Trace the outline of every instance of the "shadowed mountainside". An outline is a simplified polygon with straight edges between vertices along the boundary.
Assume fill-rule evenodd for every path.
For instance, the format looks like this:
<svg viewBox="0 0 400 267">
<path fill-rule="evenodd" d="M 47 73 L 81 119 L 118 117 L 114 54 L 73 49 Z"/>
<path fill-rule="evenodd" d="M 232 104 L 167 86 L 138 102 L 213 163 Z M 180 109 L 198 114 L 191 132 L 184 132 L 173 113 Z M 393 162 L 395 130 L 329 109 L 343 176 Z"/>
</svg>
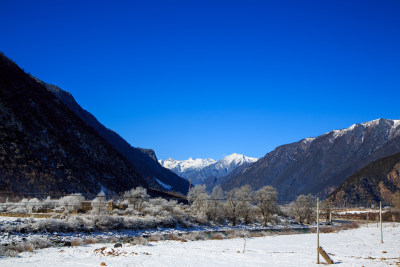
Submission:
<svg viewBox="0 0 400 267">
<path fill-rule="evenodd" d="M 0 187 L 2 192 L 10 192 L 16 195 L 26 193 L 60 194 L 80 192 L 86 194 L 96 194 L 103 190 L 110 193 L 117 193 L 125 191 L 137 186 L 149 187 L 127 160 L 119 153 L 92 128 L 88 126 L 65 105 L 60 101 L 41 84 L 33 79 L 4 55 L 0 52 Z"/>
<path fill-rule="evenodd" d="M 377 160 L 368 165 L 346 179 L 327 199 L 338 205 L 344 205 L 354 203 L 361 203 L 369 205 L 373 204 L 377 204 L 381 201 L 386 204 L 391 204 L 393 195 L 396 191 L 400 190 L 400 153 L 398 153 L 388 157 Z"/>
<path fill-rule="evenodd" d="M 42 84 L 57 97 L 71 110 L 83 120 L 87 125 L 91 127 L 129 161 L 133 165 L 136 170 L 145 180 L 148 185 L 153 188 L 164 191 L 175 191 L 180 193 L 186 195 L 188 191 L 189 185 L 188 181 L 180 177 L 176 174 L 160 165 L 154 152 L 152 149 L 135 148 L 115 132 L 109 129 L 99 122 L 92 114 L 85 110 L 77 103 L 72 95 L 68 92 L 63 90 L 57 86 L 46 83 L 36 78 L 35 79 Z M 161 185 L 156 179 L 167 185 L 172 187 L 168 189 Z"/>
</svg>

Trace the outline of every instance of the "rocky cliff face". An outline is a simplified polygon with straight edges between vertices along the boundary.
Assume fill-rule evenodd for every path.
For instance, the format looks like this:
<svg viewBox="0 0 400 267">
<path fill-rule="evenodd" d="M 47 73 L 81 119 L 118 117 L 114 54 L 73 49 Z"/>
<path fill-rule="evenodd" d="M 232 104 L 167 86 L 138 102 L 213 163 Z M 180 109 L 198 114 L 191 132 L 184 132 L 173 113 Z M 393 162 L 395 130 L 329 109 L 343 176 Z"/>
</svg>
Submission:
<svg viewBox="0 0 400 267">
<path fill-rule="evenodd" d="M 191 158 L 187 160 L 183 161 L 179 161 L 171 159 L 165 160 L 167 161 L 160 160 L 160 163 L 164 166 L 171 169 L 174 172 L 192 182 L 192 184 L 201 184 L 208 180 L 213 179 L 217 179 L 230 173 L 234 170 L 240 166 L 247 165 L 256 161 L 257 159 L 234 153 L 218 161 L 211 159 L 197 159 L 195 160 Z"/>
<path fill-rule="evenodd" d="M 380 158 L 394 154 L 400 151 L 400 121 L 381 119 L 354 125 L 346 129 L 332 131 L 316 138 L 307 138 L 295 143 L 280 146 L 237 174 L 225 178 L 226 182 L 221 185 L 226 190 L 246 184 L 251 185 L 255 190 L 265 185 L 271 185 L 277 188 L 281 200 L 293 200 L 297 195 L 310 193 L 325 198 L 334 190 L 349 176 L 368 164 Z"/>
<path fill-rule="evenodd" d="M 141 177 L 143 177 L 149 186 L 156 189 L 161 190 L 175 191 L 185 195 L 188 192 L 189 184 L 186 180 L 180 177 L 171 171 L 161 166 L 158 162 L 154 151 L 151 149 L 136 148 L 131 145 L 115 132 L 107 128 L 102 124 L 90 113 L 82 108 L 75 100 L 71 94 L 54 85 L 49 84 L 35 78 L 38 82 L 42 84 L 68 107 L 72 111 L 88 125 L 91 127 L 129 161 L 137 171 Z M 164 187 L 168 184 L 168 188 Z"/>
<path fill-rule="evenodd" d="M 80 192 L 86 194 L 96 194 L 103 190 L 110 193 L 117 193 L 125 191 L 137 186 L 147 187 L 146 183 L 127 160 L 119 153 L 92 128 L 87 125 L 61 101 L 57 98 L 42 85 L 28 75 L 0 52 L 0 191 L 12 194 L 32 194 L 41 193 L 45 195 L 51 195 Z"/>
<path fill-rule="evenodd" d="M 381 201 L 385 204 L 391 205 L 392 203 L 393 194 L 400 189 L 400 153 L 375 161 L 349 177 L 333 192 L 329 195 L 328 199 L 337 205 L 362 204 L 366 205 L 377 204 Z"/>
</svg>

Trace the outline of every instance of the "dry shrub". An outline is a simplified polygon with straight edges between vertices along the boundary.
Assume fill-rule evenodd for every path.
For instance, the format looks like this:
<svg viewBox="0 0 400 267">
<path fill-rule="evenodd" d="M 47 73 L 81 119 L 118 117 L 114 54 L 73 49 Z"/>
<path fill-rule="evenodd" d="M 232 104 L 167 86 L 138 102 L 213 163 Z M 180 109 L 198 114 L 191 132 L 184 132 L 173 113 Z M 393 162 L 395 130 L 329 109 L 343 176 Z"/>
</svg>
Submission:
<svg viewBox="0 0 400 267">
<path fill-rule="evenodd" d="M 171 233 L 169 234 L 165 237 L 169 240 L 174 240 L 178 241 L 182 239 L 181 238 L 178 234 L 174 233 Z"/>
<path fill-rule="evenodd" d="M 351 229 L 359 228 L 359 224 L 357 222 L 353 222 L 348 224 L 343 224 L 340 228 L 340 230 L 344 230 Z"/>
<path fill-rule="evenodd" d="M 148 241 L 152 242 L 156 242 L 164 240 L 164 239 L 162 235 L 153 235 L 149 237 L 148 240 Z"/>
<path fill-rule="evenodd" d="M 210 238 L 212 240 L 221 240 L 226 239 L 226 236 L 222 233 L 211 233 Z"/>
<path fill-rule="evenodd" d="M 14 257 L 18 256 L 19 253 L 17 253 L 19 252 L 13 249 L 8 249 L 7 251 L 6 249 L 5 256 L 10 257 Z"/>
<path fill-rule="evenodd" d="M 337 229 L 333 227 L 323 227 L 325 228 L 320 228 L 320 232 L 323 233 L 336 233 L 337 231 Z"/>
<path fill-rule="evenodd" d="M 133 245 L 148 245 L 149 241 L 148 239 L 141 236 L 140 237 L 136 237 L 130 241 L 130 244 Z"/>
<path fill-rule="evenodd" d="M 205 237 L 204 233 L 198 232 L 193 232 L 191 233 L 186 235 L 187 239 L 191 240 L 192 241 L 204 240 L 206 239 L 206 235 Z"/>
<path fill-rule="evenodd" d="M 228 239 L 237 238 L 246 238 L 250 237 L 250 235 L 249 231 L 236 230 L 232 230 L 227 232 L 227 237 Z"/>
<path fill-rule="evenodd" d="M 85 244 L 96 244 L 97 242 L 98 241 L 94 238 L 86 238 L 84 241 Z"/>
<path fill-rule="evenodd" d="M 71 242 L 71 246 L 81 246 L 83 242 L 83 240 L 81 239 L 75 238 L 77 239 L 73 239 Z"/>
<path fill-rule="evenodd" d="M 255 232 L 250 232 L 249 235 L 251 237 L 261 237 L 265 236 L 264 233 L 265 232 L 259 231 L 253 231 Z"/>
<path fill-rule="evenodd" d="M 52 245 L 51 241 L 50 241 L 46 239 L 37 238 L 33 238 L 33 239 L 29 241 L 34 247 L 36 249 L 41 249 L 51 247 Z"/>
<path fill-rule="evenodd" d="M 269 231 L 261 231 L 262 235 L 265 236 L 270 236 L 274 235 L 273 232 Z"/>
<path fill-rule="evenodd" d="M 173 240 L 178 241 L 187 242 L 187 237 L 188 239 L 187 235 L 183 234 L 180 234 L 173 233 L 169 234 L 165 237 L 169 240 Z"/>
<path fill-rule="evenodd" d="M 27 242 L 22 242 L 17 244 L 9 246 L 9 250 L 14 250 L 20 253 L 28 251 L 29 252 L 33 252 L 34 250 L 34 249 L 33 245 Z"/>
</svg>

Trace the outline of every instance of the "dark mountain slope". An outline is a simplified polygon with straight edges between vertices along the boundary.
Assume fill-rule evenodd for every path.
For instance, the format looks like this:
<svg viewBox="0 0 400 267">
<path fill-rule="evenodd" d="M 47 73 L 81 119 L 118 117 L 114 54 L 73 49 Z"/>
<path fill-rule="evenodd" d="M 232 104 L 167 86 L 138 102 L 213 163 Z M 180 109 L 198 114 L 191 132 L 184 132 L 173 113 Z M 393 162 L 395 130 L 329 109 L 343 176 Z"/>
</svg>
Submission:
<svg viewBox="0 0 400 267">
<path fill-rule="evenodd" d="M 90 127 L 86 124 L 42 85 L 33 79 L 0 52 L 0 190 L 16 194 L 25 193 L 36 193 L 53 194 L 79 192 L 87 194 L 97 194 L 103 187 L 106 191 L 121 192 L 140 185 L 147 187 L 146 183 L 136 172 L 128 161 Z"/>
<path fill-rule="evenodd" d="M 257 189 L 265 185 L 271 185 L 277 188 L 281 200 L 293 200 L 298 194 L 315 194 L 324 198 L 335 189 L 349 176 L 368 164 L 380 158 L 394 154 L 400 151 L 400 121 L 380 119 L 360 124 L 356 124 L 346 129 L 332 131 L 316 138 L 308 138 L 292 144 L 280 146 L 243 170 L 237 175 L 228 177 L 221 187 L 227 190 L 241 185 L 248 184 Z"/>
<path fill-rule="evenodd" d="M 369 205 L 372 204 L 378 204 L 380 200 L 387 204 L 391 204 L 392 200 L 392 194 L 399 190 L 400 190 L 400 153 L 375 161 L 349 177 L 327 198 L 335 204 L 344 204 L 342 205 L 357 203 Z"/>
<path fill-rule="evenodd" d="M 165 168 L 160 165 L 153 150 L 133 147 L 115 132 L 107 128 L 102 124 L 90 113 L 82 108 L 75 100 L 71 94 L 54 85 L 49 84 L 35 78 L 38 82 L 43 84 L 46 88 L 54 94 L 89 126 L 93 128 L 96 132 L 106 140 L 120 153 L 127 158 L 137 171 L 145 180 L 150 187 L 166 191 L 167 189 L 162 186 L 156 179 L 157 179 L 163 183 L 172 186 L 171 190 L 186 195 L 188 191 L 189 185 L 188 181 L 180 177 L 171 171 Z"/>
</svg>

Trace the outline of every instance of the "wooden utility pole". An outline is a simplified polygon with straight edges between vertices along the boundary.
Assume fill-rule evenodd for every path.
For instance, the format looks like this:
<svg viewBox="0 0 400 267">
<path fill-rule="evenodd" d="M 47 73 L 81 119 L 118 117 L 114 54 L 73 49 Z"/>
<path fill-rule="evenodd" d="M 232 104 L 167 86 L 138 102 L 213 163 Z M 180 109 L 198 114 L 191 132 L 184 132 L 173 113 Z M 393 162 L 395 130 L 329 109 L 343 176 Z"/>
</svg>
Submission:
<svg viewBox="0 0 400 267">
<path fill-rule="evenodd" d="M 320 263 L 319 258 L 319 246 L 320 248 L 319 243 L 319 198 L 317 198 L 317 264 L 319 264 Z"/>
<path fill-rule="evenodd" d="M 380 202 L 380 243 L 383 243 L 383 237 L 382 222 L 382 202 Z"/>
</svg>

